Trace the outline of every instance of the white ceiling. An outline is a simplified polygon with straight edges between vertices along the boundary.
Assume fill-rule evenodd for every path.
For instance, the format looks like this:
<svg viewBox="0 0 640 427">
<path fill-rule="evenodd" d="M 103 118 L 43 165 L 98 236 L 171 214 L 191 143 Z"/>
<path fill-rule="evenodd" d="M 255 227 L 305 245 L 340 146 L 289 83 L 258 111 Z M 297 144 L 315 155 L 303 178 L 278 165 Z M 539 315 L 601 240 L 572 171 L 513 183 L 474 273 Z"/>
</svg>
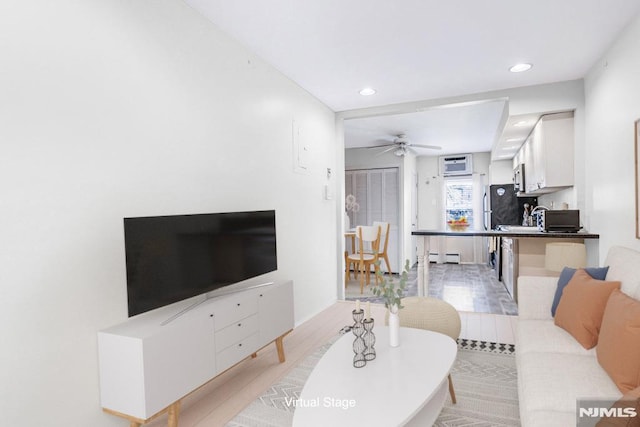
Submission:
<svg viewBox="0 0 640 427">
<path fill-rule="evenodd" d="M 349 148 L 368 147 L 391 143 L 398 134 L 405 134 L 409 142 L 413 144 L 442 146 L 442 150 L 436 150 L 417 147 L 411 147 L 418 155 L 439 155 L 472 152 L 486 152 L 491 151 L 496 135 L 504 116 L 507 106 L 505 101 L 492 101 L 468 105 L 448 106 L 444 108 L 435 108 L 427 111 L 346 120 L 344 124 L 345 134 L 345 141 L 349 141 Z M 373 148 L 380 153 L 385 149 Z"/>
<path fill-rule="evenodd" d="M 269 0 L 184 0 L 215 24 L 286 75 L 335 111 L 341 111 L 460 95 L 582 78 L 629 21 L 640 12 L 640 0 L 538 0 L 526 3 L 512 0 L 394 0 Z M 416 133 L 417 143 L 437 143 L 423 139 L 460 140 L 459 128 L 447 136 L 445 127 L 433 129 L 439 125 L 432 116 L 425 119 L 432 127 L 428 130 L 404 128 L 403 133 Z M 365 121 L 371 125 L 364 133 L 380 139 L 380 131 L 393 132 L 398 118 Z M 443 111 L 450 114 L 476 118 L 490 113 L 488 105 L 478 104 L 481 111 L 473 113 L 465 109 L 451 108 Z M 534 68 L 524 73 L 509 73 L 508 68 L 518 62 L 531 62 Z M 364 97 L 357 92 L 367 86 L 377 89 L 376 95 Z M 469 142 L 474 135 L 485 134 L 488 129 L 476 128 L 466 138 Z M 442 118 L 442 123 L 454 124 L 463 117 Z M 345 145 L 362 144 L 362 134 L 355 141 L 346 138 Z M 485 136 L 479 144 L 484 147 L 490 136 Z M 471 147 L 460 151 L 479 151 Z"/>
</svg>

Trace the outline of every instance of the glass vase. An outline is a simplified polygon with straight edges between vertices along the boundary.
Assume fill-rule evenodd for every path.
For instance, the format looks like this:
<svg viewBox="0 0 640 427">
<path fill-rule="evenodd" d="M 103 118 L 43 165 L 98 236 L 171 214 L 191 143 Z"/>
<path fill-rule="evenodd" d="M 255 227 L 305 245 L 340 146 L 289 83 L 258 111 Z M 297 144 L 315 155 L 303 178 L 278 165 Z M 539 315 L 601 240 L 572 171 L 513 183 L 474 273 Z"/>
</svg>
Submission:
<svg viewBox="0 0 640 427">
<path fill-rule="evenodd" d="M 389 330 L 389 345 L 392 347 L 399 347 L 399 336 L 400 322 L 397 305 L 393 305 L 395 306 L 390 307 L 389 312 L 388 326 Z"/>
</svg>

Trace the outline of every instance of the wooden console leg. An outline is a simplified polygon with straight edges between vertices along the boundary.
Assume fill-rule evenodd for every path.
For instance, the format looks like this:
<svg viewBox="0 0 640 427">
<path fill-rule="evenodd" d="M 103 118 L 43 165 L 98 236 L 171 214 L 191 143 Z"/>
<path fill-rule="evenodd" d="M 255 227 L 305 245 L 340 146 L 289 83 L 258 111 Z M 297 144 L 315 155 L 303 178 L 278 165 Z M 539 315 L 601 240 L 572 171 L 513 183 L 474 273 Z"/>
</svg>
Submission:
<svg viewBox="0 0 640 427">
<path fill-rule="evenodd" d="M 275 341 L 276 344 L 279 361 L 280 363 L 284 363 L 285 361 L 285 356 L 283 344 L 283 340 L 284 336 L 279 336 Z"/>
<path fill-rule="evenodd" d="M 167 423 L 168 427 L 178 427 L 178 422 L 180 407 L 180 401 L 176 401 L 178 402 L 175 402 L 169 407 L 168 412 L 168 421 Z"/>
</svg>

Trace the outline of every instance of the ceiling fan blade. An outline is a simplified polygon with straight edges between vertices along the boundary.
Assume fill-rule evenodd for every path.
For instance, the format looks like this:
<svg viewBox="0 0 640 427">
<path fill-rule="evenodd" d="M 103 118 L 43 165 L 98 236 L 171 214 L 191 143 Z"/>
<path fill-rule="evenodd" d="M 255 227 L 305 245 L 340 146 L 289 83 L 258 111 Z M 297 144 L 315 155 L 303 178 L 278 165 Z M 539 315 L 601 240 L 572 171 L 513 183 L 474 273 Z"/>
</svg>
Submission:
<svg viewBox="0 0 640 427">
<path fill-rule="evenodd" d="M 438 150 L 442 150 L 442 148 L 441 146 L 429 145 L 413 144 L 409 144 L 413 147 L 416 147 L 429 149 Z"/>
<path fill-rule="evenodd" d="M 398 148 L 394 145 L 392 146 L 390 146 L 384 150 L 383 150 L 376 154 L 376 156 L 378 156 L 393 150 L 397 149 Z"/>
<path fill-rule="evenodd" d="M 398 144 L 388 143 L 387 144 L 371 146 L 363 147 L 361 148 L 366 148 L 368 149 L 375 148 L 390 147 L 394 147 Z"/>
</svg>

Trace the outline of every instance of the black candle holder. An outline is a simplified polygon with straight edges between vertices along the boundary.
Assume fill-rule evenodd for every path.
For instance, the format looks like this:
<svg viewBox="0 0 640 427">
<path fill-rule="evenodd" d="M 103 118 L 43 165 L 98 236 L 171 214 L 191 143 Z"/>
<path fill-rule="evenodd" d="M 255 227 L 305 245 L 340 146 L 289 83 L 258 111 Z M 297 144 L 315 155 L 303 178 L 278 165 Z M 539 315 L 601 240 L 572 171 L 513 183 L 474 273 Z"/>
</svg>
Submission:
<svg viewBox="0 0 640 427">
<path fill-rule="evenodd" d="M 370 361 L 376 359 L 376 351 L 374 347 L 376 340 L 375 335 L 373 332 L 374 322 L 374 318 L 363 319 L 363 326 L 365 331 L 363 335 L 364 344 L 365 344 L 364 356 L 366 361 Z"/>
<path fill-rule="evenodd" d="M 357 368 L 365 367 L 366 363 L 366 360 L 364 352 L 366 347 L 363 335 L 365 333 L 365 329 L 363 323 L 364 316 L 364 312 L 362 309 L 358 311 L 354 310 L 352 312 L 354 323 L 352 331 L 355 336 L 353 344 L 354 357 L 353 358 L 353 366 Z"/>
</svg>

